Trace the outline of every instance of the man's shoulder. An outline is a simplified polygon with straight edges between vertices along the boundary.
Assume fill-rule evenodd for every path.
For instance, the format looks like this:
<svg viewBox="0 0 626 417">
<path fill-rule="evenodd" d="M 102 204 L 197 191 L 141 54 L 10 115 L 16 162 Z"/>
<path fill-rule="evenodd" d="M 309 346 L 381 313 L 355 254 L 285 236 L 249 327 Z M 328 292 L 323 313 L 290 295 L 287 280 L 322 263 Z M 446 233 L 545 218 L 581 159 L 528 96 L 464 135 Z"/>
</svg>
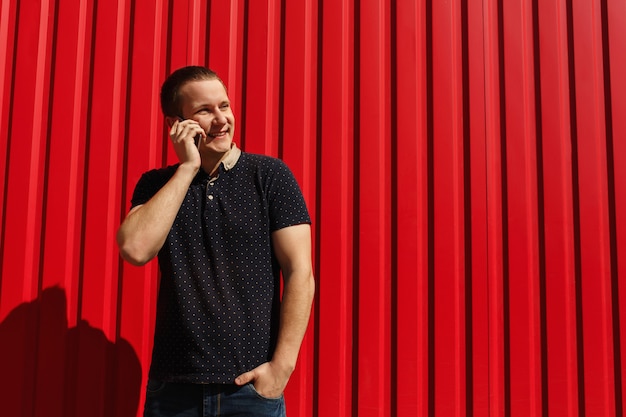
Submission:
<svg viewBox="0 0 626 417">
<path fill-rule="evenodd" d="M 263 154 L 254 153 L 246 152 L 242 152 L 241 156 L 245 161 L 255 163 L 253 162 L 268 163 L 282 162 L 281 160 L 275 157 Z"/>
<path fill-rule="evenodd" d="M 142 179 L 149 180 L 154 180 L 156 181 L 160 179 L 165 179 L 166 181 L 174 175 L 179 164 L 174 164 L 164 167 L 151 169 L 147 171 L 142 174 Z"/>
<path fill-rule="evenodd" d="M 137 188 L 153 189 L 158 190 L 170 180 L 173 176 L 176 171 L 178 164 L 167 166 L 166 167 L 158 168 L 151 169 L 143 173 L 137 183 Z"/>
<path fill-rule="evenodd" d="M 261 154 L 254 153 L 242 152 L 241 159 L 242 165 L 250 167 L 260 170 L 271 170 L 282 167 L 286 166 L 284 162 L 280 159 L 272 156 Z"/>
<path fill-rule="evenodd" d="M 177 165 L 167 166 L 167 167 L 152 169 L 143 173 L 137 183 L 133 195 L 131 202 L 133 207 L 140 204 L 143 204 L 149 200 L 162 187 L 172 178 L 176 170 Z"/>
</svg>

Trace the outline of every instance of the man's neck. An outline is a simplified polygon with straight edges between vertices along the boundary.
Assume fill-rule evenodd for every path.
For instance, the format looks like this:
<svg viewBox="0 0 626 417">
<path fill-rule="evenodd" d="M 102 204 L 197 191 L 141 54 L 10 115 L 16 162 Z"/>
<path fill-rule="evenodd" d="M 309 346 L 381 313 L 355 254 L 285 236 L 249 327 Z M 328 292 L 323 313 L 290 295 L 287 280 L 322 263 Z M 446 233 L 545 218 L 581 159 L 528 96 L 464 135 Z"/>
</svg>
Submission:
<svg viewBox="0 0 626 417">
<path fill-rule="evenodd" d="M 201 164 L 202 168 L 209 176 L 213 176 L 217 173 L 218 169 L 219 166 L 221 162 L 228 153 L 229 152 L 225 152 L 221 157 L 215 158 L 205 158 L 203 159 Z"/>
<path fill-rule="evenodd" d="M 241 152 L 234 142 L 232 143 L 230 149 L 222 154 L 214 153 L 209 153 L 201 154 L 202 161 L 201 166 L 202 170 L 210 176 L 214 176 L 218 174 L 220 164 L 224 164 L 226 170 L 231 169 L 237 161 Z"/>
</svg>

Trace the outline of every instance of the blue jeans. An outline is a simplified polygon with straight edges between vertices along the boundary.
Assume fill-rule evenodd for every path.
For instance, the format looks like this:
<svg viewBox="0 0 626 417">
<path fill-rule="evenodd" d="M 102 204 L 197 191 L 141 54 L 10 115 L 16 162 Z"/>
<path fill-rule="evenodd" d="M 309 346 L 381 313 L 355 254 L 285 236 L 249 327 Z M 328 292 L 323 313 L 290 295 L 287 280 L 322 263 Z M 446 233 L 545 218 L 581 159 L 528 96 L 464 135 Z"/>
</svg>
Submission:
<svg viewBox="0 0 626 417">
<path fill-rule="evenodd" d="M 198 384 L 165 382 L 149 380 L 147 388 L 144 417 L 282 417 L 286 416 L 284 397 L 273 399 L 264 397 L 257 393 L 252 383 L 242 386 L 226 384 Z"/>
</svg>

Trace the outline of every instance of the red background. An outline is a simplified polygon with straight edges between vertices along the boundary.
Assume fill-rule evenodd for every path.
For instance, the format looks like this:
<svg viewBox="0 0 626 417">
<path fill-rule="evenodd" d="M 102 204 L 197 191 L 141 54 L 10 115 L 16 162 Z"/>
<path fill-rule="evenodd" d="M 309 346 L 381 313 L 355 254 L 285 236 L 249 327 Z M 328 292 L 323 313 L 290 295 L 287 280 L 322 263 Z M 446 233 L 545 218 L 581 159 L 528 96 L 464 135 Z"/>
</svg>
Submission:
<svg viewBox="0 0 626 417">
<path fill-rule="evenodd" d="M 132 190 L 142 171 L 175 161 L 159 108 L 158 90 L 167 73 L 186 64 L 202 64 L 215 69 L 227 84 L 237 118 L 236 140 L 244 150 L 284 158 L 300 182 L 314 221 L 314 257 L 317 291 L 312 320 L 286 396 L 290 416 L 621 416 L 624 410 L 626 354 L 626 3 L 622 0 L 45 0 L 4 0 L 0 7 L 0 324 L 0 414 L 4 416 L 138 416 L 150 357 L 157 278 L 156 261 L 140 269 L 120 262 L 114 232 L 127 211 Z"/>
</svg>

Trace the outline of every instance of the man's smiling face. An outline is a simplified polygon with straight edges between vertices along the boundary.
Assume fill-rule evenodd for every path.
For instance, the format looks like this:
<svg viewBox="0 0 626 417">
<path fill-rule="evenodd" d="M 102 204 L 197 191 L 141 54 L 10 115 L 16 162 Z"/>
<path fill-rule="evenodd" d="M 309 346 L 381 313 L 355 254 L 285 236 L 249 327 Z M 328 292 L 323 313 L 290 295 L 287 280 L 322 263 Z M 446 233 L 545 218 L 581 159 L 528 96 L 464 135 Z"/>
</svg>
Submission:
<svg viewBox="0 0 626 417">
<path fill-rule="evenodd" d="M 219 79 L 211 79 L 209 80 L 191 81 L 182 86 L 179 93 L 181 100 L 181 111 L 183 117 L 197 121 L 207 134 L 207 138 L 200 143 L 199 150 L 201 154 L 223 154 L 231 149 L 235 125 L 235 120 L 226 89 Z"/>
</svg>

